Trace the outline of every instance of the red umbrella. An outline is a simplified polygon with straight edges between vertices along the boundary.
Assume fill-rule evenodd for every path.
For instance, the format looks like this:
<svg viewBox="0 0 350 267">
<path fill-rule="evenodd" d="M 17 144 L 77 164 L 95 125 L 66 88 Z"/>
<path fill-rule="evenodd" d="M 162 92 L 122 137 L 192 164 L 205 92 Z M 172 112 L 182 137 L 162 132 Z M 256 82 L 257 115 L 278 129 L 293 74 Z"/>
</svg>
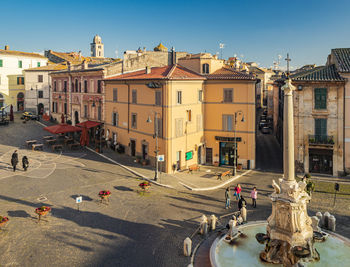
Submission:
<svg viewBox="0 0 350 267">
<path fill-rule="evenodd" d="M 14 121 L 13 109 L 13 105 L 11 103 L 10 110 L 10 121 Z"/>
<path fill-rule="evenodd" d="M 62 124 L 65 123 L 64 116 L 62 113 L 61 118 L 61 122 Z"/>
<path fill-rule="evenodd" d="M 81 128 L 66 124 L 57 124 L 59 125 L 48 126 L 43 129 L 51 133 L 56 134 L 64 133 L 73 132 L 81 131 L 82 129 Z"/>
<path fill-rule="evenodd" d="M 76 124 L 76 126 L 83 127 L 87 128 L 88 129 L 95 127 L 101 124 L 101 123 L 93 121 L 86 121 L 84 122 L 83 122 Z"/>
<path fill-rule="evenodd" d="M 80 143 L 82 146 L 86 146 L 89 145 L 88 131 L 86 127 L 82 128 L 82 131 L 80 139 Z"/>
</svg>

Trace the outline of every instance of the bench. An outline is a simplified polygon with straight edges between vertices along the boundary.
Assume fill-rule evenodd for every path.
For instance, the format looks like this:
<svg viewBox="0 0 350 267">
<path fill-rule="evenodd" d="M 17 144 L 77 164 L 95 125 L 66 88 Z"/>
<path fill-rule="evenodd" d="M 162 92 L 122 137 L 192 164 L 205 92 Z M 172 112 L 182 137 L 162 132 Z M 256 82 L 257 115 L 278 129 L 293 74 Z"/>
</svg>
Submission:
<svg viewBox="0 0 350 267">
<path fill-rule="evenodd" d="M 27 147 L 30 147 L 38 141 L 36 140 L 28 140 L 27 142 L 26 140 Z"/>
<path fill-rule="evenodd" d="M 54 136 L 43 136 L 43 139 L 46 140 L 50 140 L 54 139 Z"/>
<path fill-rule="evenodd" d="M 193 171 L 199 171 L 200 170 L 200 166 L 197 164 L 192 164 L 194 165 L 190 165 L 188 169 L 188 171 L 192 174 Z"/>
<path fill-rule="evenodd" d="M 228 171 L 220 173 L 218 173 L 216 174 L 218 178 L 216 179 L 220 180 L 218 179 L 222 180 L 222 177 L 227 176 L 229 176 L 230 178 L 231 174 L 231 170 L 228 170 Z"/>
<path fill-rule="evenodd" d="M 43 144 L 32 144 L 32 149 L 33 151 L 37 149 L 43 150 Z"/>
<path fill-rule="evenodd" d="M 47 145 L 51 145 L 55 144 L 57 140 L 55 139 L 49 139 L 45 140 L 45 142 Z"/>
<path fill-rule="evenodd" d="M 54 151 L 58 149 L 61 149 L 62 151 L 63 146 L 60 144 L 55 144 L 57 145 L 52 145 L 52 150 Z"/>
</svg>

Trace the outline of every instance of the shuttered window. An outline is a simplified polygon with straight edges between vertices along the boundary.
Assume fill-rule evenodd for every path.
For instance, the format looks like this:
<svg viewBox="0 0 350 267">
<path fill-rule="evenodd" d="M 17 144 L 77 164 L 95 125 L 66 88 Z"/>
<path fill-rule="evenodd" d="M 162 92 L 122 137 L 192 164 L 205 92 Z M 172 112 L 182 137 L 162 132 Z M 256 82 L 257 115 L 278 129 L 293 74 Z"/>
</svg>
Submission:
<svg viewBox="0 0 350 267">
<path fill-rule="evenodd" d="M 233 115 L 222 115 L 222 129 L 225 131 L 231 131 L 233 130 L 232 125 L 233 119 Z"/>
<path fill-rule="evenodd" d="M 118 93 L 117 95 L 118 91 L 117 88 L 113 88 L 113 102 L 117 102 L 118 100 Z"/>
<path fill-rule="evenodd" d="M 315 109 L 327 109 L 327 88 L 316 88 L 314 89 L 315 101 Z"/>
<path fill-rule="evenodd" d="M 136 129 L 137 127 L 137 114 L 136 113 L 132 113 L 131 118 L 131 128 L 132 128 Z"/>
<path fill-rule="evenodd" d="M 38 82 L 41 83 L 43 82 L 43 75 L 38 75 Z"/>
<path fill-rule="evenodd" d="M 0 67 L 3 67 L 3 61 L 4 60 L 0 59 Z"/>
<path fill-rule="evenodd" d="M 112 122 L 113 126 L 118 126 L 119 116 L 120 115 L 116 112 L 114 112 L 112 116 Z"/>
<path fill-rule="evenodd" d="M 315 119 L 315 135 L 318 136 L 326 136 L 327 134 L 327 119 Z"/>
<path fill-rule="evenodd" d="M 132 103 L 136 104 L 137 102 L 137 90 L 132 90 Z"/>
<path fill-rule="evenodd" d="M 160 106 L 161 106 L 162 103 L 161 98 L 161 91 L 155 91 L 155 105 Z"/>
<path fill-rule="evenodd" d="M 160 138 L 161 136 L 162 138 L 162 118 L 156 118 L 156 122 L 157 124 L 158 125 L 154 124 L 155 129 L 154 130 L 156 133 L 156 129 L 157 131 L 158 129 L 157 134 Z M 156 128 L 157 126 L 157 129 Z"/>
<path fill-rule="evenodd" d="M 182 118 L 180 119 L 175 119 L 175 136 L 178 137 L 184 136 L 183 135 L 183 120 Z"/>
<path fill-rule="evenodd" d="M 39 62 L 37 62 L 37 67 L 40 67 L 41 65 L 41 63 Z"/>
<path fill-rule="evenodd" d="M 177 91 L 177 104 L 182 104 L 182 91 Z"/>
<path fill-rule="evenodd" d="M 23 85 L 24 83 L 24 77 L 17 77 L 17 84 L 19 85 Z"/>
<path fill-rule="evenodd" d="M 197 131 L 199 131 L 203 130 L 203 123 L 202 114 L 198 114 L 197 117 Z"/>
<path fill-rule="evenodd" d="M 22 62 L 23 61 L 18 61 L 18 68 L 22 68 L 22 64 L 23 66 Z"/>
<path fill-rule="evenodd" d="M 86 79 L 84 82 L 84 93 L 87 93 L 88 91 L 88 82 Z"/>
<path fill-rule="evenodd" d="M 233 101 L 233 89 L 231 88 L 229 89 L 224 89 L 224 97 L 223 101 L 225 102 L 229 102 L 232 103 Z"/>
</svg>

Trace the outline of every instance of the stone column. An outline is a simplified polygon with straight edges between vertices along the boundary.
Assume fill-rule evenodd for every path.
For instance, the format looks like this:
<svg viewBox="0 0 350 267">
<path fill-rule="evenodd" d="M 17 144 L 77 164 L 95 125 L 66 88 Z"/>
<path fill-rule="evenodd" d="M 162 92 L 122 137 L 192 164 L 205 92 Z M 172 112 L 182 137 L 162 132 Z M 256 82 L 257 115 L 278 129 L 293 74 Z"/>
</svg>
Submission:
<svg viewBox="0 0 350 267">
<path fill-rule="evenodd" d="M 284 128 L 283 135 L 283 149 L 284 157 L 283 161 L 284 173 L 284 179 L 290 182 L 295 180 L 295 173 L 294 150 L 294 138 L 293 105 L 293 91 L 296 88 L 291 84 L 291 80 L 287 79 L 285 84 L 282 88 L 284 91 L 284 113 L 283 121 L 284 125 L 283 130 Z"/>
</svg>

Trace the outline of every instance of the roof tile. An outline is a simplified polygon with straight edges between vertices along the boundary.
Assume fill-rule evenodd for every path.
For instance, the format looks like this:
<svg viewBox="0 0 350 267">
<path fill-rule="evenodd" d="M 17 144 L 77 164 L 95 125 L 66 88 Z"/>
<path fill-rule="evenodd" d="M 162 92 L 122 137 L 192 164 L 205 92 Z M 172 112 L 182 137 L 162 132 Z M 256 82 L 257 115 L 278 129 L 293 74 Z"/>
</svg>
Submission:
<svg viewBox="0 0 350 267">
<path fill-rule="evenodd" d="M 333 64 L 334 65 L 324 66 L 320 66 L 313 69 L 298 73 L 290 76 L 291 77 L 293 81 L 340 81 L 344 81 L 344 78 L 341 77 L 337 71 L 335 65 Z"/>
<path fill-rule="evenodd" d="M 238 71 L 232 69 L 230 68 L 224 67 L 208 75 L 206 75 L 206 78 L 210 80 L 212 79 L 227 80 L 255 80 L 255 77 L 252 75 L 251 74 Z"/>
<path fill-rule="evenodd" d="M 340 72 L 350 72 L 350 48 L 335 48 L 337 49 L 332 49 L 331 51 L 335 56 L 337 62 L 338 68 Z"/>
</svg>

